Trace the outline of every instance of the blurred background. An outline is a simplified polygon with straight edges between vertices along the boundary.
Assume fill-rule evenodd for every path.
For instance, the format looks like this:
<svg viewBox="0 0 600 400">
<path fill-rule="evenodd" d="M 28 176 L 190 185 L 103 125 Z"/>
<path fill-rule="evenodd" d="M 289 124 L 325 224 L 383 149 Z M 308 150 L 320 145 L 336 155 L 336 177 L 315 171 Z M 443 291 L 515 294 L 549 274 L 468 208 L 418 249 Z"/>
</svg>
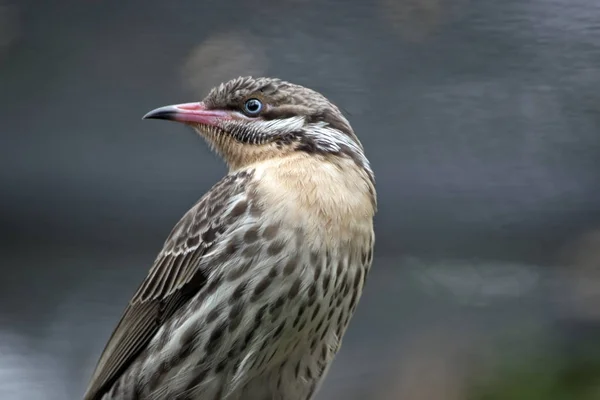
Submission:
<svg viewBox="0 0 600 400">
<path fill-rule="evenodd" d="M 319 399 L 428 400 L 588 400 L 600 398 L 600 15 L 598 0 L 213 0 L 0 1 L 0 399 L 60 400 L 81 398 L 98 357 L 130 297 L 141 281 L 173 225 L 206 190 L 227 172 L 224 165 L 199 138 L 180 125 L 140 120 L 146 112 L 161 105 L 200 100 L 214 84 L 242 75 L 275 76 L 319 90 L 344 110 L 364 145 L 377 177 L 379 206 L 375 263 L 363 299 Z"/>
</svg>

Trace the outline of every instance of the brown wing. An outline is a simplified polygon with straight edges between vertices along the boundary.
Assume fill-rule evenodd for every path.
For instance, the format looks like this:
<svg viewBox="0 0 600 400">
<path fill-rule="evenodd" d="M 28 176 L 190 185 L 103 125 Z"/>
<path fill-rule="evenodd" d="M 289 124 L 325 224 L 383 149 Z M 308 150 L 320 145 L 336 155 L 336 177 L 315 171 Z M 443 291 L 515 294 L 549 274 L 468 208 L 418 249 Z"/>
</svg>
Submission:
<svg viewBox="0 0 600 400">
<path fill-rule="evenodd" d="M 199 261 L 207 251 L 235 219 L 223 217 L 236 197 L 244 191 L 251 174 L 244 172 L 228 176 L 213 187 L 193 208 L 189 210 L 173 229 L 152 267 L 128 306 L 103 351 L 83 400 L 96 400 L 101 398 L 148 344 L 164 322 L 179 308 L 188 301 L 207 283 L 207 271 L 199 270 Z"/>
</svg>

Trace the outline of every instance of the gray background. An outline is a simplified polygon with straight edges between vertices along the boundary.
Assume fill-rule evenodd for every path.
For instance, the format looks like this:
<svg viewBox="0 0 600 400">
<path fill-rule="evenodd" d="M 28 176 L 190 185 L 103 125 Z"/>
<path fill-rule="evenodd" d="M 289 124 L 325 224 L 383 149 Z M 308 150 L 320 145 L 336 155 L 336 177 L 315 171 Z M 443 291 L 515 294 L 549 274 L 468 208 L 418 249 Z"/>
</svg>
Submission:
<svg viewBox="0 0 600 400">
<path fill-rule="evenodd" d="M 597 330 L 600 316 L 600 14 L 598 0 L 332 0 L 92 1 L 55 0 L 51 2 L 0 0 L 0 399 L 78 399 L 82 394 L 96 361 L 125 304 L 145 274 L 174 223 L 227 169 L 193 133 L 175 124 L 140 120 L 143 114 L 158 106 L 201 99 L 214 84 L 244 74 L 276 76 L 321 91 L 345 111 L 364 145 L 376 174 L 379 198 L 376 259 L 366 292 L 320 399 L 467 399 L 472 381 L 497 374 L 496 360 L 551 354 Z"/>
</svg>

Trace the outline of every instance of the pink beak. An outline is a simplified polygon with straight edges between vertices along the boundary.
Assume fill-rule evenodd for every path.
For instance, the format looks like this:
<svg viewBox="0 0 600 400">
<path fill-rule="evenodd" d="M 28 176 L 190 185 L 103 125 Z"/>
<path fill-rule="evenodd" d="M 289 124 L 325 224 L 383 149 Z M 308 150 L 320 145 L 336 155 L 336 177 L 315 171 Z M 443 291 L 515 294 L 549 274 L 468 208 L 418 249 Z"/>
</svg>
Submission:
<svg viewBox="0 0 600 400">
<path fill-rule="evenodd" d="M 160 119 L 176 121 L 189 124 L 195 124 L 216 125 L 219 120 L 233 119 L 229 112 L 221 110 L 208 110 L 203 102 L 196 102 L 194 103 L 189 103 L 165 106 L 153 110 L 147 113 L 142 119 Z"/>
</svg>

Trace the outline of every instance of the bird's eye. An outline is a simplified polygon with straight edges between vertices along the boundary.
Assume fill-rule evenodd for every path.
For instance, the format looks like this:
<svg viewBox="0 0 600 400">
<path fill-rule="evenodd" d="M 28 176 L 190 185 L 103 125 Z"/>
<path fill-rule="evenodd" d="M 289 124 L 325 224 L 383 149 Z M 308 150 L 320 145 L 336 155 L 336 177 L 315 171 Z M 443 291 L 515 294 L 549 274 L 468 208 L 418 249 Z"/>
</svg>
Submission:
<svg viewBox="0 0 600 400">
<path fill-rule="evenodd" d="M 244 111 L 249 115 L 254 116 L 258 114 L 259 114 L 263 107 L 263 106 L 260 100 L 254 98 L 247 100 L 244 104 Z"/>
</svg>

